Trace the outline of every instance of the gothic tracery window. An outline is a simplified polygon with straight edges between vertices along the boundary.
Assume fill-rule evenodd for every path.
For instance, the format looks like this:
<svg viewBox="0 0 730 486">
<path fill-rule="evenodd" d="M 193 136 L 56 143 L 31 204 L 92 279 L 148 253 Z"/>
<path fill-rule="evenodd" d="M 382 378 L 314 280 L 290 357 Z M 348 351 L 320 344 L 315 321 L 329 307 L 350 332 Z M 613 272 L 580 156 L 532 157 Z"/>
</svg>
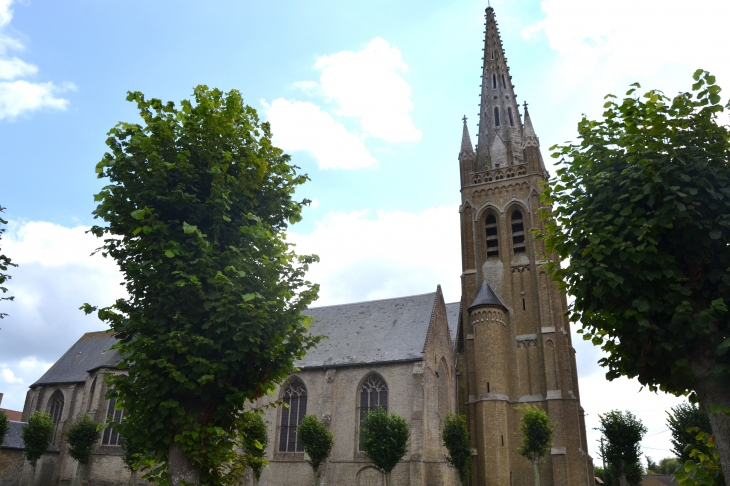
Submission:
<svg viewBox="0 0 730 486">
<path fill-rule="evenodd" d="M 388 407 L 388 388 L 386 382 L 378 375 L 372 372 L 364 381 L 360 389 L 360 398 L 358 403 L 359 417 L 359 422 L 360 428 L 367 413 L 379 407 L 383 408 L 387 413 Z M 363 438 L 360 434 L 359 447 L 361 451 L 363 447 Z"/>
<path fill-rule="evenodd" d="M 301 380 L 297 378 L 292 378 L 287 384 L 282 395 L 282 400 L 288 407 L 282 407 L 279 437 L 279 452 L 304 452 L 303 445 L 298 441 L 296 430 L 306 413 L 307 403 L 307 392 L 305 387 Z"/>
<path fill-rule="evenodd" d="M 124 411 L 116 409 L 116 400 L 114 397 L 109 400 L 106 419 L 106 423 L 121 423 L 123 419 Z M 102 438 L 102 445 L 116 446 L 121 445 L 121 439 L 118 433 L 112 425 L 105 429 Z"/>
<path fill-rule="evenodd" d="M 498 258 L 499 251 L 498 248 L 498 237 L 497 222 L 495 217 L 493 214 L 489 214 L 486 219 L 485 224 L 486 233 L 487 251 L 487 259 L 494 258 Z"/>
<path fill-rule="evenodd" d="M 48 411 L 51 416 L 54 425 L 58 425 L 61 419 L 64 406 L 64 397 L 61 391 L 57 390 L 51 397 L 49 402 L 49 406 Z"/>
<path fill-rule="evenodd" d="M 512 235 L 513 245 L 513 250 L 515 254 L 522 253 L 526 252 L 525 244 L 524 227 L 522 213 L 517 210 L 512 213 L 511 222 Z"/>
</svg>

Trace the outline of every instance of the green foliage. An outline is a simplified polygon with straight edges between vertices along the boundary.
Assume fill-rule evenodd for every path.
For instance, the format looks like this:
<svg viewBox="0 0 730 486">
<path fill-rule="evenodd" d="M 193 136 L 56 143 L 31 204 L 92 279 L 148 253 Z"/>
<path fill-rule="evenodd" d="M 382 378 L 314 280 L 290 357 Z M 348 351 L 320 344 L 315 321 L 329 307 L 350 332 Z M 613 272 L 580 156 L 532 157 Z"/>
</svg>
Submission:
<svg viewBox="0 0 730 486">
<path fill-rule="evenodd" d="M 260 479 L 261 474 L 264 467 L 268 462 L 264 458 L 266 448 L 269 442 L 267 426 L 263 418 L 262 414 L 255 411 L 245 413 L 245 424 L 241 429 L 242 449 L 244 453 L 248 458 L 247 463 L 254 472 L 256 479 Z"/>
<path fill-rule="evenodd" d="M 142 450 L 126 435 L 126 430 L 120 433 L 121 438 L 122 458 L 124 464 L 127 469 L 132 472 L 137 471 L 141 466 L 140 462 L 145 458 Z M 111 426 L 118 425 L 115 421 Z"/>
<path fill-rule="evenodd" d="M 696 438 L 697 434 L 686 430 L 692 428 L 697 428 L 702 431 L 711 432 L 711 427 L 709 417 L 700 407 L 695 404 L 683 403 L 671 409 L 671 412 L 667 412 L 667 425 L 672 434 L 672 438 L 671 442 L 673 446 L 672 451 L 679 459 L 683 463 L 690 459 L 689 455 L 691 450 L 686 447 L 691 444 L 704 453 L 709 454 L 709 450 L 705 449 L 703 444 L 697 443 Z"/>
<path fill-rule="evenodd" d="M 0 293 L 4 294 L 8 292 L 8 290 L 3 284 L 12 277 L 6 273 L 9 267 L 13 266 L 17 266 L 17 264 L 13 264 L 10 258 L 0 252 Z M 7 221 L 0 217 L 0 241 L 2 238 L 2 234 L 6 231 L 2 226 L 7 224 Z M 7 297 L 0 297 L 0 301 L 6 300 L 10 301 L 15 299 L 12 295 Z M 0 312 L 0 320 L 8 314 Z M 4 212 L 4 207 L 0 206 L 0 213 Z"/>
<path fill-rule="evenodd" d="M 521 418 L 518 430 L 522 437 L 522 441 L 518 447 L 518 452 L 524 457 L 532 461 L 537 461 L 549 453 L 554 432 L 553 426 L 548 415 L 544 410 L 537 406 L 532 406 L 528 404 L 524 404 L 523 406 L 515 408 L 521 413 Z"/>
<path fill-rule="evenodd" d="M 168 449 L 173 441 L 181 446 L 189 461 L 201 471 L 201 482 L 213 485 L 220 483 L 223 464 L 232 457 L 234 440 L 243 424 L 239 417 L 243 404 L 269 392 L 294 369 L 293 363 L 319 340 L 307 335 L 309 319 L 300 313 L 316 298 L 318 287 L 305 280 L 305 273 L 316 256 L 297 256 L 284 238 L 287 225 L 300 220 L 302 208 L 308 201 L 293 201 L 294 190 L 308 179 L 297 173 L 288 156 L 272 145 L 269 123 L 260 123 L 255 110 L 245 104 L 238 91 L 226 93 L 199 85 L 194 91 L 194 101 L 183 100 L 180 107 L 156 99 L 146 100 L 141 92 L 129 93 L 127 99 L 137 105 L 144 124 L 120 123 L 109 132 L 108 151 L 96 168 L 98 174 L 110 182 L 94 197 L 99 204 L 93 215 L 106 223 L 92 227 L 92 234 L 105 238 L 101 253 L 116 260 L 123 274 L 128 297 L 97 313 L 116 333 L 127 374 L 109 376 L 110 396 L 116 396 L 126 415 L 120 429 L 158 465 L 152 473 L 164 482 Z M 85 303 L 86 313 L 96 309 Z"/>
<path fill-rule="evenodd" d="M 630 412 L 623 412 L 615 410 L 599 416 L 600 425 L 598 430 L 602 433 L 604 439 L 599 454 L 607 464 L 606 473 L 609 478 L 609 484 L 617 482 L 621 475 L 625 474 L 629 485 L 640 485 L 643 472 L 641 464 L 641 456 L 640 443 L 647 430 L 643 423 Z"/>
<path fill-rule="evenodd" d="M 0 410 L 0 445 L 3 443 L 4 439 L 7 434 L 9 430 L 9 420 L 7 416 L 4 412 Z"/>
<path fill-rule="evenodd" d="M 607 368 L 607 378 L 634 377 L 652 390 L 660 389 L 677 394 L 700 390 L 711 379 L 718 383 L 730 381 L 730 211 L 730 131 L 716 120 L 723 108 L 714 76 L 698 69 L 692 91 L 669 98 L 655 89 L 639 97 L 636 82 L 622 101 L 608 94 L 602 121 L 583 119 L 578 124 L 579 143 L 555 146 L 553 156 L 561 159 L 557 177 L 545 188 L 544 200 L 554 208 L 542 234 L 548 253 L 555 252 L 565 265 L 550 264 L 554 278 L 566 283 L 568 293 L 576 299 L 569 313 L 571 322 L 581 321 L 585 339 L 603 347 L 608 355 L 599 362 Z"/>
<path fill-rule="evenodd" d="M 329 456 L 333 447 L 334 443 L 332 434 L 326 426 L 318 420 L 315 415 L 305 415 L 297 429 L 297 435 L 298 439 L 302 444 L 306 453 L 309 457 L 308 463 L 312 466 L 316 474 L 320 467 Z"/>
<path fill-rule="evenodd" d="M 606 484 L 610 484 L 607 482 L 607 478 L 605 470 L 601 467 L 597 466 L 594 466 L 594 476 L 601 479 Z"/>
<path fill-rule="evenodd" d="M 362 422 L 361 433 L 363 437 L 363 449 L 366 455 L 378 469 L 385 473 L 390 473 L 408 451 L 409 427 L 405 419 L 395 414 L 388 415 L 384 409 L 377 407 L 366 415 Z"/>
<path fill-rule="evenodd" d="M 100 433 L 98 429 L 98 424 L 92 420 L 88 414 L 84 413 L 82 416 L 70 425 L 66 433 L 67 438 L 70 446 L 69 454 L 82 465 L 87 465 L 93 453 L 94 449 L 100 438 Z"/>
<path fill-rule="evenodd" d="M 667 475 L 670 474 L 674 474 L 677 469 L 680 465 L 680 461 L 674 457 L 670 457 L 668 458 L 664 458 L 660 460 L 658 470 L 658 474 L 663 474 Z"/>
<path fill-rule="evenodd" d="M 48 413 L 36 411 L 29 417 L 28 422 L 24 427 L 21 432 L 25 447 L 24 454 L 27 460 L 35 467 L 37 461 L 45 452 L 48 447 L 54 431 L 56 427 L 53 422 L 51 417 Z"/>
<path fill-rule="evenodd" d="M 448 452 L 446 459 L 459 473 L 462 483 L 466 484 L 469 480 L 470 476 L 471 456 L 472 449 L 466 420 L 466 416 L 448 412 L 444 420 L 442 432 L 442 440 Z"/>
<path fill-rule="evenodd" d="M 687 444 L 689 459 L 684 462 L 684 466 L 679 468 L 676 472 L 675 477 L 678 483 L 682 486 L 721 486 L 726 484 L 721 469 L 719 455 L 716 450 L 714 437 L 705 432 L 701 431 L 697 428 L 690 428 L 689 432 L 695 434 L 696 444 Z M 696 446 L 701 446 L 701 450 Z"/>
</svg>

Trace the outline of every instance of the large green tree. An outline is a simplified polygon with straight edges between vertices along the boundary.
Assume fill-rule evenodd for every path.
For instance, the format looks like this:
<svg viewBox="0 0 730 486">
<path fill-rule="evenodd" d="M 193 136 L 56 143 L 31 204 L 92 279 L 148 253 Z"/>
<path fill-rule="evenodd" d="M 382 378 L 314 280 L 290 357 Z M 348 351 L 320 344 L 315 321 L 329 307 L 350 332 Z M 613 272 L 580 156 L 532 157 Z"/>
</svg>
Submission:
<svg viewBox="0 0 730 486">
<path fill-rule="evenodd" d="M 11 266 L 16 266 L 9 257 L 1 253 L 0 254 L 0 295 L 6 294 L 9 290 L 3 284 L 12 277 L 6 273 Z M 3 226 L 7 224 L 7 221 L 0 217 L 0 240 L 2 240 L 2 234 L 6 231 Z M 15 298 L 12 296 L 4 296 L 0 297 L 0 301 L 7 300 L 9 301 Z M 4 318 L 7 314 L 0 311 L 0 319 Z M 0 213 L 4 212 L 4 207 L 0 206 Z M 2 249 L 0 246 L 0 252 Z"/>
<path fill-rule="evenodd" d="M 641 454 L 640 443 L 647 431 L 646 427 L 630 412 L 623 412 L 614 410 L 603 414 L 599 414 L 599 430 L 603 437 L 600 453 L 607 465 L 609 475 L 618 479 L 620 486 L 638 486 L 641 482 L 642 469 L 641 464 Z"/>
<path fill-rule="evenodd" d="M 541 459 L 547 455 L 550 451 L 552 441 L 554 434 L 554 428 L 547 413 L 542 408 L 528 404 L 516 408 L 521 414 L 518 430 L 522 437 L 521 442 L 517 449 L 520 454 L 531 462 L 533 469 L 535 485 L 540 486 L 540 480 L 539 467 Z"/>
<path fill-rule="evenodd" d="M 550 264 L 556 278 L 566 283 L 568 292 L 575 299 L 569 315 L 572 321 L 581 321 L 586 338 L 603 347 L 608 355 L 599 362 L 608 368 L 606 378 L 635 377 L 650 388 L 680 395 L 690 393 L 708 411 L 726 478 L 730 478 L 730 417 L 720 411 L 730 412 L 730 151 L 730 131 L 717 120 L 723 109 L 714 76 L 698 69 L 692 92 L 681 93 L 671 99 L 655 89 L 639 96 L 636 83 L 622 101 L 609 94 L 602 120 L 582 119 L 578 125 L 578 143 L 557 146 L 552 156 L 562 159 L 557 177 L 545 188 L 545 199 L 555 209 L 543 232 L 548 253 L 555 252 L 565 265 Z"/>
<path fill-rule="evenodd" d="M 179 106 L 131 92 L 126 99 L 136 104 L 143 123 L 120 123 L 109 132 L 108 149 L 95 171 L 109 182 L 95 198 L 99 205 L 93 214 L 104 222 L 91 228 L 92 233 L 105 239 L 99 252 L 117 261 L 129 296 L 98 312 L 116 333 L 127 374 L 110 376 L 111 393 L 125 410 L 125 420 L 119 427 L 126 437 L 161 467 L 155 469 L 161 482 L 218 485 L 225 469 L 220 463 L 229 457 L 241 425 L 240 411 L 245 402 L 265 394 L 293 370 L 293 362 L 318 340 L 308 335 L 308 318 L 301 313 L 317 296 L 317 286 L 305 280 L 305 273 L 316 256 L 297 256 L 285 238 L 287 226 L 300 220 L 304 202 L 293 199 L 296 188 L 307 180 L 271 140 L 270 124 L 260 122 L 257 114 L 235 90 L 226 93 L 200 85 L 194 89 L 193 100 L 183 100 Z"/>
</svg>

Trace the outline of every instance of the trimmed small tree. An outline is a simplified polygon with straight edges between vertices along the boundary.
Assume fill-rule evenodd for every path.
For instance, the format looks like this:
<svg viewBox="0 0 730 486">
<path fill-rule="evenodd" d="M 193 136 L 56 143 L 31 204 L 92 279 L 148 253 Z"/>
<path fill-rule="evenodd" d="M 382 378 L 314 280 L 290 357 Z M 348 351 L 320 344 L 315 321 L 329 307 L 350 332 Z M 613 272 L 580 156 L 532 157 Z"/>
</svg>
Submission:
<svg viewBox="0 0 730 486">
<path fill-rule="evenodd" d="M 318 420 L 315 415 L 305 415 L 297 429 L 297 434 L 298 440 L 302 443 L 305 452 L 309 457 L 308 462 L 313 469 L 315 480 L 315 485 L 319 486 L 321 482 L 321 467 L 330 455 L 334 443 L 332 434 L 324 424 Z"/>
<path fill-rule="evenodd" d="M 408 451 L 409 429 L 408 424 L 404 418 L 394 414 L 389 415 L 382 407 L 378 407 L 368 413 L 363 420 L 361 430 L 363 441 L 363 448 L 366 456 L 386 477 L 386 486 L 393 486 L 391 472 Z"/>
<path fill-rule="evenodd" d="M 31 473 L 30 484 L 34 484 L 37 462 L 47 450 L 55 428 L 51 415 L 45 412 L 36 411 L 29 417 L 28 422 L 22 430 L 21 434 L 24 442 L 24 455 L 31 465 Z"/>
<path fill-rule="evenodd" d="M 9 267 L 18 265 L 12 263 L 11 259 L 0 252 L 0 295 L 7 293 L 8 289 L 3 284 L 12 277 L 6 273 Z M 5 230 L 2 226 L 7 224 L 7 221 L 0 217 L 0 240 L 2 239 L 2 235 Z M 0 301 L 6 300 L 10 301 L 14 299 L 13 295 L 6 297 L 0 297 Z M 7 314 L 0 312 L 0 319 L 4 318 Z M 4 207 L 0 206 L 0 213 L 4 212 Z"/>
<path fill-rule="evenodd" d="M 137 486 L 139 463 L 142 458 L 141 449 L 123 433 L 121 433 L 122 460 L 125 466 L 130 472 L 130 486 Z"/>
<path fill-rule="evenodd" d="M 672 438 L 671 442 L 673 446 L 672 451 L 679 459 L 683 463 L 691 458 L 689 455 L 692 449 L 695 448 L 706 454 L 710 454 L 709 450 L 704 448 L 704 444 L 696 441 L 697 433 L 688 431 L 689 428 L 695 428 L 708 433 L 712 431 L 709 417 L 705 411 L 695 404 L 684 403 L 672 408 L 671 412 L 667 412 L 667 425 L 672 434 Z M 687 445 L 692 445 L 692 448 L 688 449 Z"/>
<path fill-rule="evenodd" d="M 98 429 L 98 424 L 86 413 L 85 413 L 70 425 L 66 433 L 69 445 L 69 454 L 80 464 L 77 475 L 77 479 L 80 483 L 83 478 L 83 471 L 85 466 L 90 462 L 95 446 L 98 442 L 100 437 L 100 433 Z"/>
<path fill-rule="evenodd" d="M 602 454 L 609 466 L 615 470 L 621 486 L 627 486 L 627 475 L 637 476 L 631 472 L 638 471 L 638 485 L 641 481 L 641 456 L 640 443 L 647 430 L 643 423 L 630 412 L 623 412 L 615 410 L 599 416 L 599 429 L 605 439 Z"/>
<path fill-rule="evenodd" d="M 470 480 L 471 452 L 472 449 L 465 416 L 449 412 L 445 417 L 442 430 L 442 437 L 443 443 L 448 452 L 446 458 L 450 465 L 457 469 L 462 484 L 469 484 Z"/>
<path fill-rule="evenodd" d="M 536 486 L 540 486 L 540 478 L 539 467 L 541 459 L 549 453 L 554 433 L 553 426 L 548 415 L 542 408 L 526 404 L 515 409 L 522 413 L 518 430 L 522 436 L 522 440 L 518 448 L 518 452 L 524 457 L 531 461 L 533 467 L 535 484 Z"/>
<path fill-rule="evenodd" d="M 267 463 L 264 457 L 266 448 L 269 442 L 267 427 L 262 414 L 256 411 L 251 411 L 246 413 L 245 420 L 245 424 L 242 428 L 242 445 L 243 451 L 246 457 L 246 463 L 252 469 L 255 480 L 255 484 L 258 484 L 263 468 Z"/>
<path fill-rule="evenodd" d="M 0 445 L 2 444 L 6 435 L 9 430 L 9 420 L 7 416 L 4 412 L 0 410 Z"/>
</svg>

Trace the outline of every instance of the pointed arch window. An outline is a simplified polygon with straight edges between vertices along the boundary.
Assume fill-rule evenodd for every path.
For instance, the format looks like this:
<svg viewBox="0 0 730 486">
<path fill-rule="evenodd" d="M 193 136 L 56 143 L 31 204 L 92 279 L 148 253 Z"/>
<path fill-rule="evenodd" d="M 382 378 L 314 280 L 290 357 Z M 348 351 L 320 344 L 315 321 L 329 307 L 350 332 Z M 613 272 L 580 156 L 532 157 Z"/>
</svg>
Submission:
<svg viewBox="0 0 730 486">
<path fill-rule="evenodd" d="M 298 440 L 296 430 L 306 413 L 307 403 L 307 389 L 299 378 L 294 378 L 287 383 L 282 394 L 282 400 L 288 407 L 282 406 L 281 411 L 281 417 L 279 437 L 279 452 L 304 452 L 303 446 Z"/>
<path fill-rule="evenodd" d="M 498 246 L 498 235 L 497 222 L 496 218 L 493 214 L 489 214 L 486 219 L 485 224 L 486 233 L 487 251 L 487 259 L 494 258 L 498 258 L 499 253 Z"/>
<path fill-rule="evenodd" d="M 493 84 L 493 88 L 496 89 L 497 87 L 497 82 L 496 75 L 493 75 L 492 78 Z"/>
<path fill-rule="evenodd" d="M 500 126 L 499 112 L 499 108 L 498 107 L 494 107 L 494 120 L 495 126 Z"/>
<path fill-rule="evenodd" d="M 64 407 L 64 398 L 63 393 L 58 389 L 51 397 L 48 408 L 48 412 L 51 416 L 54 425 L 58 425 L 61 420 L 62 415 Z"/>
<path fill-rule="evenodd" d="M 510 124 L 510 126 L 514 126 L 513 116 L 511 108 L 512 107 L 508 107 L 508 116 Z"/>
<path fill-rule="evenodd" d="M 367 413 L 379 407 L 383 408 L 387 413 L 388 409 L 388 388 L 386 383 L 379 375 L 372 373 L 364 380 L 360 388 L 360 395 L 358 405 L 359 424 L 358 431 L 362 425 L 364 419 Z M 363 436 L 359 434 L 359 450 L 363 449 Z"/>
<path fill-rule="evenodd" d="M 109 400 L 107 411 L 106 422 L 112 425 L 105 429 L 102 438 L 102 445 L 117 446 L 121 445 L 121 438 L 115 429 L 113 424 L 120 424 L 123 420 L 124 410 L 116 410 L 116 398 L 114 397 Z"/>
<path fill-rule="evenodd" d="M 502 83 L 503 88 L 507 88 L 506 87 L 505 77 L 504 74 L 501 75 Z"/>
<path fill-rule="evenodd" d="M 525 243 L 524 226 L 522 213 L 517 210 L 512 213 L 511 223 L 513 246 L 514 255 L 526 252 Z"/>
</svg>

